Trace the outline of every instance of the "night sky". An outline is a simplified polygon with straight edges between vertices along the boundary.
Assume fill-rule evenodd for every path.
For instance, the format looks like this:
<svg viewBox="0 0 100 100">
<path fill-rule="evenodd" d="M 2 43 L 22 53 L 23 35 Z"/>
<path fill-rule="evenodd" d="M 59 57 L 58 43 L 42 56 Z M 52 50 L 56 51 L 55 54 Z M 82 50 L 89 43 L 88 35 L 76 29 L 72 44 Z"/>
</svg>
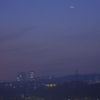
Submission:
<svg viewBox="0 0 100 100">
<path fill-rule="evenodd" d="M 0 80 L 8 80 L 15 79 L 17 75 L 18 72 L 23 71 L 27 72 L 32 71 L 30 70 L 35 71 L 36 76 L 52 75 L 59 76 L 74 74 L 75 74 L 76 67 L 77 69 L 79 74 L 96 73 L 100 73 L 100 0 L 0 0 Z"/>
</svg>

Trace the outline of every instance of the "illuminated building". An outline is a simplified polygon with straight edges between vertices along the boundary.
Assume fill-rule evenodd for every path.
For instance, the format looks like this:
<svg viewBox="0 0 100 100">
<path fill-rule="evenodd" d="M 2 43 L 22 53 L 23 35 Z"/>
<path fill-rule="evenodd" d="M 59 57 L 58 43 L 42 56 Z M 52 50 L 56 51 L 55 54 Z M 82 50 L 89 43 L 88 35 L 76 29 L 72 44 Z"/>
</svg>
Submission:
<svg viewBox="0 0 100 100">
<path fill-rule="evenodd" d="M 46 87 L 55 87 L 57 85 L 55 84 L 45 84 Z"/>
<path fill-rule="evenodd" d="M 34 79 L 34 71 L 30 71 L 29 73 L 29 77 L 30 81 L 33 81 Z"/>
<path fill-rule="evenodd" d="M 97 75 L 95 78 L 95 83 L 99 83 L 99 79 Z"/>
<path fill-rule="evenodd" d="M 17 81 L 22 82 L 26 81 L 26 73 L 24 72 L 19 72 L 17 75 Z"/>
</svg>

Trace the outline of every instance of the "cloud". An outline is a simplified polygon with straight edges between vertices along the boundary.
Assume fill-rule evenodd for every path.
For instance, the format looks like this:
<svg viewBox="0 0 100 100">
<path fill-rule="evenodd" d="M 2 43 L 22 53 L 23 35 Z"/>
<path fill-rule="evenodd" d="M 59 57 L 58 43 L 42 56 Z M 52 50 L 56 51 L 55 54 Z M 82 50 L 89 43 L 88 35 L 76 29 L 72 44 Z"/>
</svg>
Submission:
<svg viewBox="0 0 100 100">
<path fill-rule="evenodd" d="M 63 31 L 58 32 L 58 35 L 63 38 L 66 39 L 64 38 L 68 39 L 72 39 L 70 40 L 75 39 L 88 39 L 95 38 L 95 39 L 100 37 L 100 30 L 96 31 L 84 32 L 80 31 L 82 32 L 78 32 L 73 30 L 73 31 L 74 32 L 65 30 Z"/>
<path fill-rule="evenodd" d="M 67 64 L 69 60 L 69 58 L 61 57 L 63 58 L 53 59 L 52 59 L 42 64 L 44 65 L 41 65 L 45 68 L 57 68 L 57 65 L 59 67 L 60 66 L 61 68 L 61 65 L 63 69 L 63 65 L 67 65 Z"/>
<path fill-rule="evenodd" d="M 13 31 L 13 29 L 11 30 L 2 30 L 0 36 L 0 43 L 5 42 L 11 40 L 13 40 L 26 35 L 30 33 L 28 31 L 35 29 L 33 28 L 27 28 L 25 29 L 17 29 Z"/>
</svg>

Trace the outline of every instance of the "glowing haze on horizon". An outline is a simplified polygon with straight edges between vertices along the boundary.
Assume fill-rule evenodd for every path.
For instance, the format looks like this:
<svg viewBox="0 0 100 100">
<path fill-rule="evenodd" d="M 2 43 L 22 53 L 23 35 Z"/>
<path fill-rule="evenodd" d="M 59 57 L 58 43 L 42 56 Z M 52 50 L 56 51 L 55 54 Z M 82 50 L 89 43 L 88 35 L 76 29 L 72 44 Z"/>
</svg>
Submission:
<svg viewBox="0 0 100 100">
<path fill-rule="evenodd" d="M 0 3 L 0 80 L 9 80 L 16 79 L 16 76 L 18 72 L 23 71 L 28 72 L 34 69 L 36 76 L 52 75 L 61 76 L 65 75 L 74 74 L 75 74 L 76 67 L 77 69 L 79 74 L 94 73 L 100 73 L 100 1 L 98 0 L 43 0 L 1 0 Z M 76 7 L 73 9 L 69 8 L 72 4 Z"/>
</svg>

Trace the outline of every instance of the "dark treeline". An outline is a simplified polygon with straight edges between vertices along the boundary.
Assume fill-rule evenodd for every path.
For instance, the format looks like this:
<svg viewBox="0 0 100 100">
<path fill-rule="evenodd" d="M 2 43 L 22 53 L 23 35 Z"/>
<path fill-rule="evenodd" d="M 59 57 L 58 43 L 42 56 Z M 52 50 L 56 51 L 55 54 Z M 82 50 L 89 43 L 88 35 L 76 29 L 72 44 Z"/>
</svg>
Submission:
<svg viewBox="0 0 100 100">
<path fill-rule="evenodd" d="M 35 94 L 37 96 L 39 96 L 46 99 L 47 100 L 59 100 L 66 99 L 71 98 L 69 99 L 80 98 L 84 98 L 88 97 L 93 98 L 100 98 L 100 83 L 96 84 L 94 84 L 88 85 L 87 83 L 79 82 L 73 82 L 67 83 L 68 82 L 64 83 L 63 84 L 53 88 L 50 88 L 42 90 L 42 89 L 37 91 Z"/>
<path fill-rule="evenodd" d="M 34 88 L 35 85 L 36 87 L 36 82 L 34 85 L 34 82 L 21 83 L 15 82 L 17 83 L 13 83 L 13 86 L 8 86 L 8 83 L 1 83 L 0 86 L 0 98 L 3 98 L 4 100 L 8 100 L 8 98 L 12 100 L 18 100 L 18 98 L 16 98 L 20 95 L 18 94 L 22 95 L 23 93 L 25 97 L 31 96 L 35 96 L 40 98 L 44 98 L 46 100 L 64 100 L 70 98 L 70 99 L 79 98 L 84 98 L 88 97 L 95 98 L 100 98 L 100 83 L 94 84 L 88 84 L 84 82 L 80 81 L 72 81 L 70 82 L 66 82 L 59 84 L 58 84 L 54 87 L 47 87 L 44 85 L 42 83 L 37 85 L 37 88 Z M 13 98 L 15 97 L 15 99 L 11 99 Z"/>
</svg>

